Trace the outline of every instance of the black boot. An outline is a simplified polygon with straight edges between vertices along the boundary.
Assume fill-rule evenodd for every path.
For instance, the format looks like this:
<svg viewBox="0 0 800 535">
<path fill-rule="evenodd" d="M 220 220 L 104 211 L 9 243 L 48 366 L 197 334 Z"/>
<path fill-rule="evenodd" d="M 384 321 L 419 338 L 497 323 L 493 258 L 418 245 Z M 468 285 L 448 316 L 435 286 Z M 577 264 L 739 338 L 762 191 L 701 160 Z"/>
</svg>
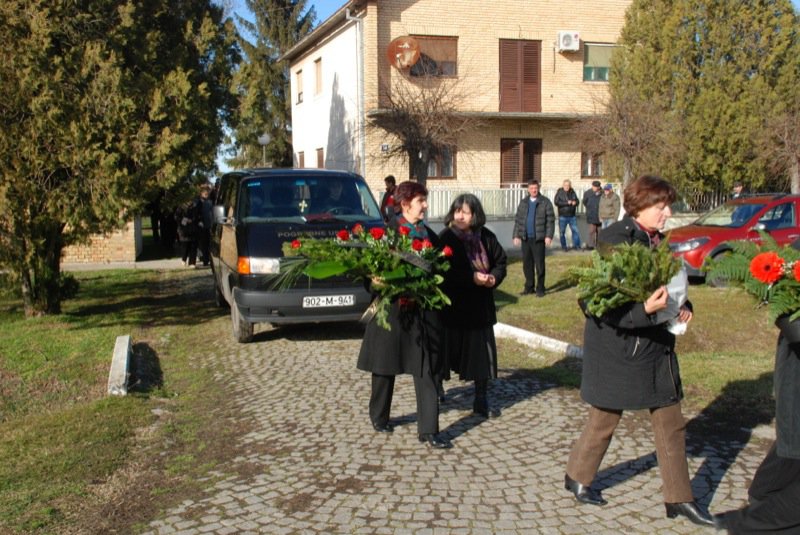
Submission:
<svg viewBox="0 0 800 535">
<path fill-rule="evenodd" d="M 666 514 L 668 518 L 675 518 L 680 515 L 686 517 L 692 522 L 699 525 L 714 526 L 715 524 L 713 518 L 694 501 L 693 502 L 677 503 L 665 503 Z"/>
<path fill-rule="evenodd" d="M 488 393 L 488 379 L 483 379 L 481 380 L 475 380 L 475 391 L 473 407 L 473 412 L 485 418 L 489 418 Z"/>
</svg>

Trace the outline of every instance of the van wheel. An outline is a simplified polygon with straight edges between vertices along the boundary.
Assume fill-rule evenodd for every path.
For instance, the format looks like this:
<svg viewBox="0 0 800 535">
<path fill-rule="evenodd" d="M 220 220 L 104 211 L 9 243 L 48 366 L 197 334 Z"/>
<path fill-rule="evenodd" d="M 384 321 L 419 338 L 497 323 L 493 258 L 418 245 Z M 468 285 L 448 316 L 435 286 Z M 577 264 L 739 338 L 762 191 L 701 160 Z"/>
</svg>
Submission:
<svg viewBox="0 0 800 535">
<path fill-rule="evenodd" d="M 233 335 L 235 340 L 240 343 L 247 343 L 252 340 L 254 329 L 254 324 L 247 321 L 242 317 L 235 302 L 230 305 L 233 331 Z"/>
<path fill-rule="evenodd" d="M 219 308 L 223 308 L 228 305 L 222 292 L 217 284 L 214 285 L 215 293 L 215 305 Z"/>
</svg>

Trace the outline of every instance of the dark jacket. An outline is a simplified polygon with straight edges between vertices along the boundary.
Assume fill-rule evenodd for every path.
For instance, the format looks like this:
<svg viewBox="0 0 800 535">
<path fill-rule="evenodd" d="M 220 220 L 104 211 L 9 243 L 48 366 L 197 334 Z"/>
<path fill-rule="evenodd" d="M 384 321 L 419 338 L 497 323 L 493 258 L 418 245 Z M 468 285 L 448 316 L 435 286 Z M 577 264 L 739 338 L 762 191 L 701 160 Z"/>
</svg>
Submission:
<svg viewBox="0 0 800 535">
<path fill-rule="evenodd" d="M 462 329 L 476 329 L 489 327 L 497 323 L 496 310 L 494 299 L 494 289 L 476 285 L 473 280 L 473 270 L 463 243 L 451 229 L 445 228 L 440 235 L 441 246 L 451 246 L 453 253 L 450 262 L 451 267 L 444 275 L 445 279 L 442 288 L 451 300 L 451 304 L 442 310 L 442 322 L 446 327 Z M 486 250 L 490 266 L 490 272 L 496 279 L 495 289 L 505 279 L 507 271 L 507 257 L 495 234 L 483 226 L 480 230 L 482 243 Z"/>
<path fill-rule="evenodd" d="M 583 202 L 586 213 L 587 223 L 597 225 L 602 224 L 599 215 L 599 205 L 603 194 L 601 190 L 595 193 L 593 189 L 589 189 L 584 193 Z"/>
<path fill-rule="evenodd" d="M 778 456 L 789 458 L 800 459 L 800 344 L 789 344 L 783 336 L 779 336 L 776 353 L 775 368 L 773 381 L 776 406 L 776 414 L 775 418 L 777 439 L 776 444 Z"/>
<path fill-rule="evenodd" d="M 555 227 L 555 216 L 553 206 L 549 199 L 540 194 L 538 197 L 538 204 L 535 216 L 535 237 L 536 241 L 544 241 L 545 238 L 553 238 Z M 527 240 L 526 220 L 530 203 L 530 195 L 526 195 L 520 202 L 516 212 L 513 230 L 513 237 Z"/>
<path fill-rule="evenodd" d="M 558 210 L 558 215 L 562 217 L 574 217 L 578 206 L 580 202 L 574 189 L 570 188 L 568 192 L 563 189 L 565 188 L 560 188 L 556 193 L 553 201 Z M 570 205 L 568 201 L 574 201 L 575 205 Z"/>
<path fill-rule="evenodd" d="M 182 242 L 190 242 L 197 239 L 198 235 L 199 224 L 202 219 L 202 210 L 197 198 L 178 208 L 175 213 L 175 219 L 177 223 L 178 238 Z"/>
<path fill-rule="evenodd" d="M 677 357 L 674 351 L 676 337 L 667 330 L 665 324 L 655 325 L 656 315 L 645 312 L 643 303 L 630 303 L 612 310 L 600 318 L 587 314 L 584 333 L 581 396 L 586 402 L 596 407 L 619 410 L 633 410 L 668 406 L 679 402 L 683 397 Z M 626 217 L 600 232 L 598 243 L 614 244 L 639 242 L 649 246 L 649 238 L 646 233 L 638 228 L 631 217 Z"/>
<path fill-rule="evenodd" d="M 443 368 L 444 360 L 441 356 L 441 323 L 439 310 L 421 310 L 418 306 L 404 307 L 396 300 L 389 306 L 388 319 L 391 330 L 387 330 L 377 324 L 377 320 L 373 317 L 367 325 L 357 361 L 357 369 L 381 375 L 411 374 L 417 376 L 422 376 L 425 369 L 424 364 L 430 367 L 432 374 L 438 374 Z M 428 237 L 435 247 L 439 247 L 438 237 L 433 230 L 426 226 Z M 388 226 L 396 228 L 396 220 L 392 220 Z"/>
</svg>

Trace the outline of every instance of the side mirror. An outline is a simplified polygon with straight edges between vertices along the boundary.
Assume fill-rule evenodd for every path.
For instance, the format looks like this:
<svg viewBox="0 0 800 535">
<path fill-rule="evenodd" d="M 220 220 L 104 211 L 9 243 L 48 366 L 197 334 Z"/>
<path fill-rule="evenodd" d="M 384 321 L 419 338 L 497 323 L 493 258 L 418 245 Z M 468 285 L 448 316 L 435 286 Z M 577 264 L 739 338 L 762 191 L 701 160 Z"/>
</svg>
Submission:
<svg viewBox="0 0 800 535">
<path fill-rule="evenodd" d="M 216 205 L 212 207 L 212 211 L 213 221 L 218 224 L 223 224 L 227 222 L 227 219 L 225 215 L 225 205 Z"/>
<path fill-rule="evenodd" d="M 765 223 L 761 222 L 759 222 L 750 229 L 753 231 L 766 231 L 767 227 Z"/>
</svg>

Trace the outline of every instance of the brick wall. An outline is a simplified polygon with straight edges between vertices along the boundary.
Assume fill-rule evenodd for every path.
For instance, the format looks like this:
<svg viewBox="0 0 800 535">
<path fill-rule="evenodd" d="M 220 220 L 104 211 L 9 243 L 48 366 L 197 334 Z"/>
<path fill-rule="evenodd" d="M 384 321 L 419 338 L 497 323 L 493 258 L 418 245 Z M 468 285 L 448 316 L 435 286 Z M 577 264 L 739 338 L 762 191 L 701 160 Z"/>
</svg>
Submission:
<svg viewBox="0 0 800 535">
<path fill-rule="evenodd" d="M 128 222 L 123 229 L 104 235 L 98 235 L 92 236 L 88 244 L 66 247 L 62 255 L 62 263 L 99 263 L 134 262 L 142 249 L 142 237 L 141 218 L 136 218 L 133 222 Z"/>
</svg>

